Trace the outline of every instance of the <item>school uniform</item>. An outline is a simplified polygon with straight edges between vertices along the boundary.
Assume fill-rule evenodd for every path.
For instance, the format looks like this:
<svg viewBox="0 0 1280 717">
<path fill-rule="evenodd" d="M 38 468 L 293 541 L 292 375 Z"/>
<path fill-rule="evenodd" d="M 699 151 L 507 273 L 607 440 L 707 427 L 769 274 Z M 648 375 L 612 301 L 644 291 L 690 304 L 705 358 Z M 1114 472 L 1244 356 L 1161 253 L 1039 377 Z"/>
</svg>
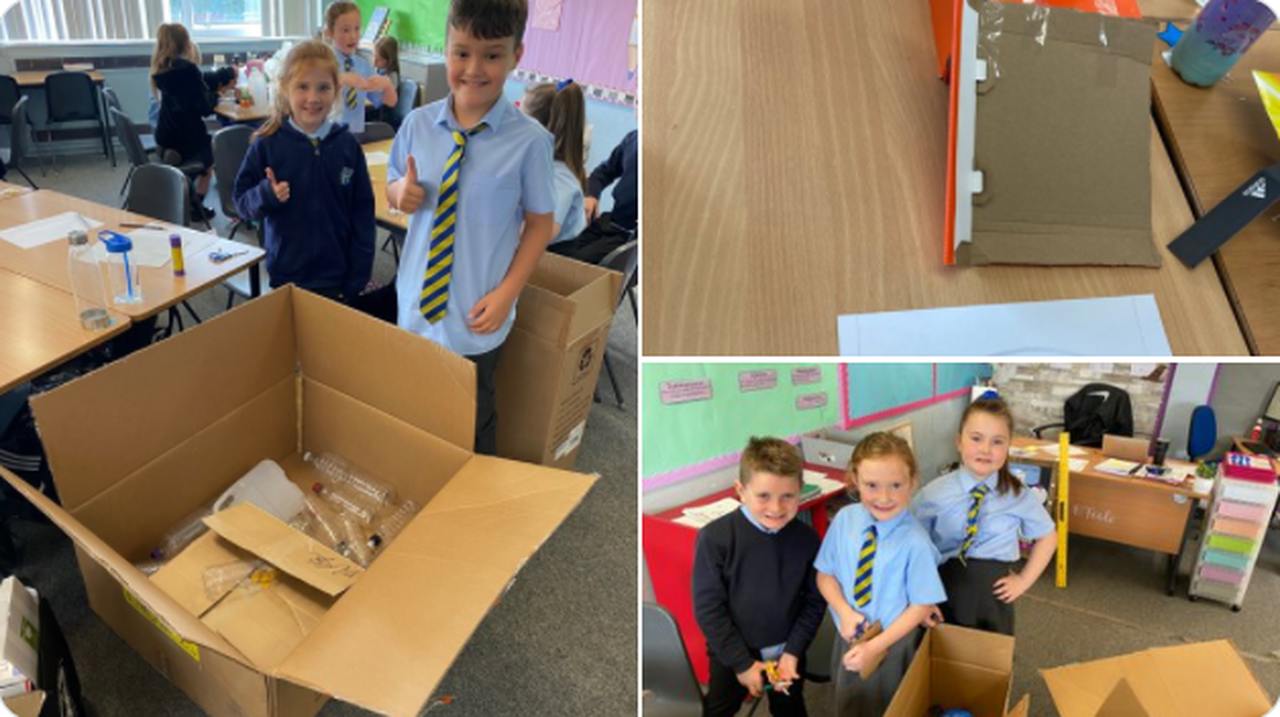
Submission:
<svg viewBox="0 0 1280 717">
<path fill-rule="evenodd" d="M 940 572 L 949 599 L 941 608 L 946 622 L 1012 635 L 1014 630 L 1014 607 L 1001 601 L 993 593 L 995 581 L 1014 572 L 1019 556 L 1019 535 L 1029 540 L 1041 538 L 1054 530 L 1054 522 L 1034 493 L 1024 487 L 1017 496 L 1012 490 L 1002 495 L 997 491 L 998 471 L 980 480 L 962 467 L 927 484 L 913 500 L 912 511 L 928 532 L 941 557 Z M 979 484 L 985 492 L 979 504 L 976 534 L 962 561 L 961 553 L 965 540 L 969 514 Z"/>
<path fill-rule="evenodd" d="M 879 621 L 886 630 L 910 605 L 931 605 L 943 602 L 947 597 L 937 571 L 938 552 L 924 529 L 906 509 L 886 521 L 876 521 L 863 504 L 853 504 L 840 511 L 829 528 L 815 563 L 815 569 L 836 578 L 846 601 L 869 622 Z M 922 636 L 918 627 L 886 650 L 884 660 L 868 680 L 863 680 L 859 674 L 845 669 L 841 659 L 850 646 L 839 635 L 839 617 L 831 610 L 838 631 L 833 652 L 834 714 L 848 716 L 880 715 L 887 708 Z M 855 591 L 857 569 L 868 531 L 873 526 L 876 533 L 868 602 L 857 606 Z"/>
<path fill-rule="evenodd" d="M 526 213 L 547 214 L 554 212 L 552 135 L 535 120 L 518 111 L 508 100 L 500 97 L 475 128 L 461 128 L 454 117 L 451 96 L 410 112 L 395 138 L 388 165 L 388 184 L 404 176 L 409 155 L 414 157 L 419 181 L 427 191 L 422 205 L 410 216 L 396 282 L 398 324 L 476 362 L 477 370 L 477 452 L 492 453 L 497 441 L 493 381 L 498 354 L 515 320 L 515 304 L 496 332 L 476 334 L 469 327 L 468 312 L 503 281 L 516 254 Z M 455 151 L 454 131 L 466 136 L 465 150 L 456 179 L 456 204 L 444 209 L 452 219 L 452 264 L 443 319 L 428 321 L 421 303 L 427 273 L 435 211 L 447 159 Z"/>
<path fill-rule="evenodd" d="M 234 182 L 233 196 L 238 213 L 247 220 L 262 220 L 268 272 L 272 288 L 291 283 L 338 300 L 350 301 L 366 286 L 372 270 L 375 241 L 374 198 L 362 149 L 344 125 L 326 121 L 315 133 L 308 135 L 289 119 L 275 133 L 252 142 Z M 278 200 L 265 174 L 270 166 L 278 182 L 289 182 L 291 194 L 285 203 Z"/>
<path fill-rule="evenodd" d="M 632 129 L 614 149 L 607 160 L 598 165 L 589 175 L 586 196 L 598 198 L 608 186 L 614 183 L 612 211 L 601 214 L 569 240 L 556 242 L 549 246 L 550 251 L 588 263 L 597 263 L 615 249 L 629 240 L 637 229 L 638 199 L 638 132 Z"/>
<path fill-rule="evenodd" d="M 381 108 L 383 103 L 381 92 L 369 92 L 339 85 L 335 104 L 338 121 L 345 123 L 354 135 L 359 136 L 365 131 L 365 100 L 368 99 L 374 109 Z M 367 78 L 377 74 L 371 62 L 357 53 L 347 55 L 333 48 L 339 67 L 339 73 L 351 72 Z M 354 103 L 348 100 L 349 90 L 354 96 Z"/>
<path fill-rule="evenodd" d="M 554 166 L 555 222 L 559 227 L 559 232 L 552 238 L 552 244 L 576 238 L 586 226 L 582 186 L 573 171 L 564 162 L 556 160 Z"/>
<path fill-rule="evenodd" d="M 725 717 L 736 714 L 748 692 L 738 681 L 736 675 L 750 668 L 755 661 L 779 660 L 785 651 L 800 658 L 798 671 L 803 673 L 803 658 L 822 620 L 824 601 L 817 589 L 813 561 L 820 544 L 817 534 L 807 525 L 794 519 L 779 530 L 766 529 L 743 507 L 706 525 L 699 533 L 692 577 L 695 617 L 706 638 L 710 667 L 709 691 L 704 702 L 704 716 Z M 775 690 L 767 691 L 770 715 L 804 717 L 803 679 L 797 679 L 785 694 Z"/>
</svg>

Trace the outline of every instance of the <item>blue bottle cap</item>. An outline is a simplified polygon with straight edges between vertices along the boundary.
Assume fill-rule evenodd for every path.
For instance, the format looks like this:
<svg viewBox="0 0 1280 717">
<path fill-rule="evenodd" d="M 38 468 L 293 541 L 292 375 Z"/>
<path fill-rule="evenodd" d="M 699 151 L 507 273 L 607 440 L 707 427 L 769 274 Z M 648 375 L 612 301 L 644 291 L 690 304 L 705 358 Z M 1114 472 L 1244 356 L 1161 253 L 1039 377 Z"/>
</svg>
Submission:
<svg viewBox="0 0 1280 717">
<path fill-rule="evenodd" d="M 122 253 L 131 251 L 132 247 L 132 242 L 129 237 L 109 230 L 100 230 L 97 237 L 105 244 L 109 253 Z"/>
</svg>

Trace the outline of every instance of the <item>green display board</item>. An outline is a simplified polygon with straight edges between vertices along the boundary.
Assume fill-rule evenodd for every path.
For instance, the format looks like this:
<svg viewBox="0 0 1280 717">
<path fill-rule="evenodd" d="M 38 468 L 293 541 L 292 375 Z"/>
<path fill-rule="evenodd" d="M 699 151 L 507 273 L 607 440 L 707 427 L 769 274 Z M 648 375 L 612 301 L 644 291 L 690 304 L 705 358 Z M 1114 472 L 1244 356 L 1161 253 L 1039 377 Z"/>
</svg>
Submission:
<svg viewBox="0 0 1280 717">
<path fill-rule="evenodd" d="M 749 437 L 770 435 L 784 438 L 839 423 L 838 364 L 768 364 L 645 364 L 642 370 L 642 385 L 644 428 L 642 474 L 646 477 L 684 468 L 741 450 Z"/>
<path fill-rule="evenodd" d="M 933 397 L 933 365 L 929 363 L 913 364 L 848 364 L 849 417 L 854 420 Z"/>
<path fill-rule="evenodd" d="M 412 45 L 439 53 L 443 52 L 445 41 L 445 31 L 449 5 L 449 0 L 355 0 L 362 14 L 362 33 L 375 7 L 386 6 L 390 11 L 391 24 L 389 34 L 397 38 L 401 45 Z"/>
<path fill-rule="evenodd" d="M 977 379 L 990 379 L 993 370 L 991 364 L 983 363 L 951 363 L 949 364 L 937 364 L 937 394 L 943 394 L 973 386 Z"/>
</svg>

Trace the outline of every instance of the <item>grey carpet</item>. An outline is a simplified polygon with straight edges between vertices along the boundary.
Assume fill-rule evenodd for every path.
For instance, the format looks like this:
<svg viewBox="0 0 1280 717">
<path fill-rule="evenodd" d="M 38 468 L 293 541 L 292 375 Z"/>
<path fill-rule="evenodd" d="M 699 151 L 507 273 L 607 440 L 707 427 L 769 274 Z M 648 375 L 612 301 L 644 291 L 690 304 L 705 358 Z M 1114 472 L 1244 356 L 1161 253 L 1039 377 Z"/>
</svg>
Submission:
<svg viewBox="0 0 1280 717">
<path fill-rule="evenodd" d="M 603 401 L 592 410 L 576 469 L 602 476 L 582 503 L 524 567 L 509 592 L 496 604 L 451 668 L 434 696 L 452 695 L 453 703 L 429 709 L 432 716 L 553 715 L 601 715 L 634 714 L 636 701 L 636 515 L 637 508 L 636 325 L 630 306 L 624 302 L 615 316 L 608 349 L 626 406 L 620 410 L 602 370 L 599 387 Z M 18 574 L 50 599 L 66 634 L 92 711 L 97 715 L 200 715 L 201 711 L 118 638 L 89 610 L 70 542 L 51 526 L 23 522 L 15 526 L 23 561 Z M 43 176 L 34 158 L 23 167 L 39 186 L 114 206 L 128 166 L 111 167 L 104 158 L 85 154 L 58 158 L 57 169 Z M 202 317 L 213 316 L 225 307 L 226 290 L 215 287 L 190 302 Z M 389 282 L 395 271 L 392 255 L 379 251 L 375 262 L 374 279 Z M 320 712 L 328 717 L 370 714 L 362 709 L 333 700 Z M 221 215 L 213 224 L 225 236 L 230 225 Z M 241 230 L 236 240 L 255 241 Z"/>
</svg>

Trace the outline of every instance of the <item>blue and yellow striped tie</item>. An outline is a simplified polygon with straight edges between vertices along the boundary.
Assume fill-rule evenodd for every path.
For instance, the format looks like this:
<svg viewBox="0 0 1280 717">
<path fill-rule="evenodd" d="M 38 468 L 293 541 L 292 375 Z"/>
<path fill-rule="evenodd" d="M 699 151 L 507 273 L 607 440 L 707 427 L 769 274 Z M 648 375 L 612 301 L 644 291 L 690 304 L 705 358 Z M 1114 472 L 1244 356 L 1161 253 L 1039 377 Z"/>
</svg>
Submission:
<svg viewBox="0 0 1280 717">
<path fill-rule="evenodd" d="M 989 490 L 987 484 L 979 484 L 970 491 L 971 502 L 966 521 L 965 537 L 960 552 L 960 559 L 965 560 L 978 532 L 977 519 L 981 506 Z"/>
<path fill-rule="evenodd" d="M 855 575 L 854 594 L 854 602 L 857 607 L 864 607 L 871 599 L 872 576 L 877 542 L 876 537 L 876 529 L 873 524 L 866 530 L 864 540 L 860 551 Z"/>
<path fill-rule="evenodd" d="M 452 267 L 455 229 L 458 213 L 458 181 L 468 139 L 486 128 L 486 124 L 482 123 L 466 133 L 456 130 L 452 131 L 454 147 L 445 163 L 432 225 L 429 255 L 420 297 L 420 311 L 429 323 L 437 323 L 446 315 Z"/>
<path fill-rule="evenodd" d="M 355 88 L 348 85 L 345 89 L 344 93 L 344 97 L 347 108 L 354 109 L 357 105 L 358 96 Z M 353 59 L 349 56 L 345 56 L 343 66 L 344 72 L 351 72 L 353 69 Z"/>
</svg>

